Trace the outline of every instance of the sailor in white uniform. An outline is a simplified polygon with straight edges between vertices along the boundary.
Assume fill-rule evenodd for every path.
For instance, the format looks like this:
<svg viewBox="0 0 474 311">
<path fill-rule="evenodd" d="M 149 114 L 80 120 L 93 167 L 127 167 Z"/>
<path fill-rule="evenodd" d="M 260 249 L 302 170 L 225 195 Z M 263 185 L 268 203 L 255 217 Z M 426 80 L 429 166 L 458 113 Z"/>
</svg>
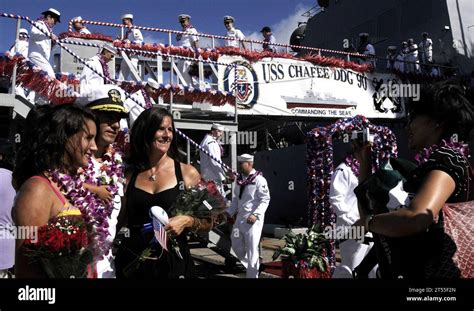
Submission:
<svg viewBox="0 0 474 311">
<path fill-rule="evenodd" d="M 329 201 L 337 216 L 336 225 L 337 228 L 347 227 L 348 229 L 360 218 L 358 209 L 357 200 L 354 190 L 358 184 L 358 179 L 349 166 L 344 162 L 337 167 L 332 176 L 330 191 Z M 358 243 L 355 239 L 350 239 L 339 244 L 341 256 L 341 264 L 337 266 L 333 274 L 332 278 L 352 278 L 352 271 L 359 265 L 370 249 L 369 245 Z"/>
<path fill-rule="evenodd" d="M 191 16 L 187 14 L 181 14 L 177 17 L 182 27 L 182 31 L 186 34 L 177 34 L 176 39 L 178 46 L 190 48 L 199 48 L 199 36 L 197 36 L 198 32 L 190 23 Z M 189 73 L 189 70 L 193 62 L 179 59 L 177 62 L 177 65 L 182 75 L 187 86 L 191 86 L 198 83 Z M 177 84 L 181 84 L 180 82 Z"/>
<path fill-rule="evenodd" d="M 407 40 L 408 46 L 408 53 L 406 57 L 407 64 L 406 62 L 406 64 L 408 68 L 407 72 L 418 72 L 420 68 L 419 64 L 418 55 L 418 45 L 414 43 L 414 39 L 411 38 Z"/>
<path fill-rule="evenodd" d="M 241 30 L 235 28 L 234 25 L 235 19 L 231 16 L 227 15 L 225 16 L 224 17 L 224 24 L 227 30 L 226 36 L 228 37 L 235 38 L 235 40 L 226 40 L 225 45 L 227 46 L 234 47 L 238 48 L 242 46 L 243 49 L 246 49 L 246 45 L 243 41 L 239 41 L 239 39 L 241 40 L 245 39 L 245 35 L 243 34 Z"/>
<path fill-rule="evenodd" d="M 23 28 L 19 29 L 19 34 L 18 41 L 11 47 L 10 51 L 13 55 L 18 53 L 22 55 L 23 57 L 28 58 L 29 37 L 27 29 Z M 35 96 L 35 92 L 33 91 L 29 91 L 25 90 L 22 86 L 16 85 L 15 90 L 16 94 L 20 95 L 32 102 L 34 101 Z"/>
<path fill-rule="evenodd" d="M 91 34 L 91 32 L 82 24 L 83 18 L 80 16 L 78 16 L 73 19 L 73 27 L 76 32 L 83 34 Z"/>
<path fill-rule="evenodd" d="M 19 33 L 18 41 L 11 47 L 10 52 L 14 54 L 20 53 L 23 57 L 27 58 L 28 56 L 29 39 L 29 35 L 27 29 L 23 28 L 20 28 Z"/>
<path fill-rule="evenodd" d="M 101 76 L 105 76 L 109 77 L 108 67 L 111 61 L 116 54 L 116 49 L 112 46 L 108 44 L 104 44 L 101 49 L 101 53 L 92 57 L 87 63 L 91 67 L 96 71 L 102 75 L 100 75 L 95 72 L 87 66 L 84 66 L 83 70 L 80 76 L 80 98 L 78 98 L 79 101 L 86 97 L 97 88 L 105 84 L 110 83 Z"/>
<path fill-rule="evenodd" d="M 129 44 L 135 44 L 139 45 L 143 43 L 143 35 L 139 29 L 133 28 L 133 18 L 134 18 L 133 14 L 125 14 L 121 16 L 122 22 L 126 27 L 124 36 L 120 38 L 124 43 Z M 130 68 L 123 62 L 122 62 L 119 79 L 124 80 L 128 80 L 130 73 Z M 129 55 L 130 60 L 135 70 L 138 72 L 138 56 L 134 55 Z"/>
<path fill-rule="evenodd" d="M 151 108 L 156 104 L 155 100 L 157 99 L 157 92 L 160 87 L 158 82 L 152 78 L 148 78 L 144 89 L 138 91 L 130 95 L 130 98 L 127 98 L 124 104 L 126 109 L 129 113 L 129 125 L 122 123 L 122 128 L 132 128 L 133 124 L 140 114 L 145 110 Z"/>
<path fill-rule="evenodd" d="M 359 36 L 360 40 L 360 44 L 358 49 L 358 53 L 363 54 L 369 56 L 362 61 L 361 64 L 369 64 L 375 67 L 376 65 L 375 53 L 375 49 L 373 45 L 369 42 L 369 34 L 367 33 L 360 33 Z"/>
<path fill-rule="evenodd" d="M 419 44 L 420 54 L 420 59 L 423 64 L 429 63 L 432 62 L 433 58 L 432 59 L 433 54 L 432 47 L 433 49 L 433 44 L 432 39 L 428 37 L 428 33 L 423 31 L 422 35 L 423 39 L 422 40 Z"/>
<path fill-rule="evenodd" d="M 233 199 L 231 205 L 226 211 L 230 217 L 237 216 L 231 233 L 232 248 L 241 262 L 247 270 L 246 274 L 247 278 L 258 278 L 259 266 L 259 244 L 262 232 L 264 221 L 264 215 L 270 201 L 270 194 L 266 179 L 257 171 L 253 169 L 254 157 L 248 154 L 244 154 L 238 157 L 240 169 L 242 173 L 237 180 Z"/>
<path fill-rule="evenodd" d="M 225 172 L 221 165 L 209 156 L 202 151 L 200 151 L 200 169 L 202 178 L 206 180 L 211 180 L 215 181 L 218 189 L 224 197 L 225 195 L 225 191 L 223 187 L 223 183 L 225 182 L 226 176 Z M 222 148 L 220 140 L 222 136 L 225 129 L 222 125 L 216 123 L 212 124 L 210 132 L 206 134 L 200 145 L 202 149 L 210 153 L 216 160 L 221 160 L 222 152 Z"/>
<path fill-rule="evenodd" d="M 87 106 L 97 117 L 98 123 L 96 141 L 98 148 L 94 155 L 89 159 L 93 172 L 92 181 L 84 183 L 84 187 L 98 195 L 102 202 L 110 200 L 113 207 L 108 216 L 108 232 L 107 241 L 112 244 L 116 234 L 118 219 L 121 207 L 121 199 L 124 195 L 124 174 L 116 175 L 117 181 L 112 181 L 114 177 L 101 169 L 104 164 L 104 157 L 109 148 L 113 148 L 112 145 L 115 140 L 119 130 L 119 121 L 128 115 L 123 104 L 123 100 L 125 96 L 123 91 L 114 85 L 100 85 L 88 98 L 89 102 Z M 114 257 L 111 248 L 103 259 L 97 262 L 97 270 L 98 278 L 115 278 L 115 270 Z M 105 188 L 114 182 L 117 186 L 117 192 L 113 195 Z M 111 161 L 120 161 L 122 160 L 114 157 Z M 110 197 L 103 198 L 104 192 Z M 112 164 L 117 165 L 117 163 Z"/>
<path fill-rule="evenodd" d="M 51 8 L 41 13 L 44 16 L 35 22 L 36 28 L 33 24 L 30 33 L 28 59 L 43 70 L 46 71 L 49 77 L 55 78 L 55 74 L 49 60 L 51 54 L 52 40 L 57 40 L 57 37 L 52 32 L 52 28 L 56 23 L 60 22 L 60 12 L 53 8 Z"/>
</svg>

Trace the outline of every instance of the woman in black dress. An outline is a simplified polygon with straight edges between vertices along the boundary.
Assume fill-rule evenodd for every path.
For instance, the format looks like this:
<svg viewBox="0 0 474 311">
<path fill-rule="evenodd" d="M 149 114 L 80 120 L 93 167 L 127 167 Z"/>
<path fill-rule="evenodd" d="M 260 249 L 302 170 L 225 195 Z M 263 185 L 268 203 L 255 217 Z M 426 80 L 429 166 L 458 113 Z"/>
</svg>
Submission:
<svg viewBox="0 0 474 311">
<path fill-rule="evenodd" d="M 462 148 L 463 140 L 467 139 L 473 127 L 474 115 L 472 104 L 466 99 L 464 90 L 460 87 L 446 83 L 440 83 L 421 90 L 420 101 L 412 101 L 409 126 L 409 148 L 422 152 L 418 158 L 418 167 L 412 172 L 404 186 L 405 190 L 412 194 L 411 202 L 408 206 L 389 213 L 375 215 L 365 215 L 361 206 L 361 219 L 353 225 L 365 226 L 366 231 L 370 231 L 380 235 L 392 238 L 390 272 L 382 278 L 409 278 L 414 279 L 448 277 L 459 277 L 460 273 L 449 254 L 454 248 L 453 241 L 445 234 L 442 208 L 447 203 L 469 201 L 469 185 L 471 181 L 471 170 L 469 165 L 467 148 Z M 356 149 L 356 156 L 361 162 L 359 179 L 361 183 L 370 176 L 370 146 L 354 142 Z"/>
<path fill-rule="evenodd" d="M 152 222 L 148 212 L 152 206 L 159 206 L 168 212 L 180 192 L 186 188 L 196 185 L 200 180 L 200 175 L 194 167 L 181 163 L 176 159 L 177 149 L 172 116 L 167 110 L 159 108 L 152 108 L 143 112 L 136 120 L 131 130 L 130 151 L 128 162 L 130 166 L 126 175 L 127 183 L 125 195 L 125 226 L 130 229 L 130 237 L 123 240 L 116 257 L 117 273 L 118 278 L 159 279 L 182 278 L 192 278 L 196 277 L 195 267 L 190 253 L 186 234 L 189 230 L 194 231 L 209 231 L 211 227 L 211 222 L 204 219 L 199 219 L 189 216 L 176 216 L 169 219 L 169 223 L 165 228 L 168 235 L 175 238 L 179 246 L 180 256 L 168 245 L 169 252 L 163 250 L 157 242 L 150 255 L 137 266 L 130 264 L 148 248 L 153 237 L 153 233 L 142 234 L 143 225 Z"/>
</svg>

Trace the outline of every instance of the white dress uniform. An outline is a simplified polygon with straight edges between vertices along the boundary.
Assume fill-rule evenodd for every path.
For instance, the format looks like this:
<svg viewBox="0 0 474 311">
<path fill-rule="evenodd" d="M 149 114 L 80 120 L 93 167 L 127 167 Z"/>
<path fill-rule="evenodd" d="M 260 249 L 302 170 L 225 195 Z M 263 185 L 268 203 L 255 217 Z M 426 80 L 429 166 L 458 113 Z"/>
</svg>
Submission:
<svg viewBox="0 0 474 311">
<path fill-rule="evenodd" d="M 28 50 L 29 44 L 28 40 L 18 40 L 18 42 L 11 48 L 10 52 L 13 54 L 20 53 L 23 57 L 28 58 Z M 33 102 L 35 97 L 35 92 L 33 91 L 28 92 L 27 90 L 25 93 L 25 89 L 21 86 L 16 85 L 15 90 L 16 94 L 20 95 L 25 98 L 26 98 L 30 101 Z"/>
<path fill-rule="evenodd" d="M 55 78 L 55 74 L 49 60 L 51 53 L 51 47 L 52 45 L 50 37 L 49 38 L 50 33 L 44 21 L 35 21 L 36 25 L 45 32 L 44 33 L 32 25 L 30 33 L 29 44 L 29 49 L 28 56 L 29 60 L 46 72 L 51 78 Z"/>
<path fill-rule="evenodd" d="M 84 86 L 97 86 L 104 85 L 104 78 L 98 74 L 88 67 L 84 66 L 83 70 L 80 77 L 80 81 L 81 93 Z M 103 69 L 101 64 L 99 55 L 95 55 L 87 61 L 87 65 L 88 65 L 94 69 L 103 76 L 104 74 Z"/>
<path fill-rule="evenodd" d="M 407 72 L 418 72 L 419 70 L 418 50 L 418 46 L 415 44 L 413 44 L 408 47 L 408 53 L 406 57 L 406 61 L 410 63 L 406 63 L 407 68 L 408 68 Z"/>
<path fill-rule="evenodd" d="M 79 33 L 84 34 L 91 34 L 91 32 L 85 27 L 84 27 L 80 29 L 79 32 Z"/>
<path fill-rule="evenodd" d="M 129 113 L 129 128 L 132 128 L 133 124 L 140 114 L 144 111 L 146 107 L 146 103 L 142 90 L 140 90 L 136 92 L 131 94 L 131 98 L 127 98 L 124 103 L 125 108 L 126 108 Z M 155 105 L 155 101 L 150 96 L 150 100 L 153 105 Z M 122 127 L 124 126 L 122 123 Z M 134 100 L 131 99 L 133 98 Z"/>
<path fill-rule="evenodd" d="M 227 37 L 230 37 L 238 39 L 245 39 L 245 35 L 241 32 L 241 30 L 235 28 L 231 28 L 233 29 L 228 30 L 226 34 Z M 237 40 L 226 40 L 226 46 L 239 48 L 241 45 L 241 41 Z"/>
<path fill-rule="evenodd" d="M 181 36 L 181 38 L 177 38 L 178 45 L 182 47 L 192 48 L 193 47 L 192 43 L 198 42 L 200 37 L 196 36 L 198 33 L 197 28 L 191 27 L 186 30 L 186 33 Z M 187 86 L 191 86 L 198 83 L 193 78 L 188 72 L 193 62 L 180 59 L 177 61 L 177 65 L 180 71 L 183 76 L 184 80 L 187 84 Z"/>
<path fill-rule="evenodd" d="M 113 197 L 114 203 L 114 207 L 111 214 L 108 218 L 108 226 L 109 235 L 107 238 L 108 243 L 113 243 L 116 233 L 116 228 L 118 220 L 118 216 L 121 208 L 121 199 L 124 195 L 123 188 L 123 183 L 117 182 L 118 190 L 117 194 Z M 107 255 L 105 255 L 103 259 L 97 263 L 97 268 L 98 278 L 116 278 L 115 272 L 114 257 L 112 254 L 112 248 Z M 102 164 L 93 157 L 90 158 L 93 164 L 94 176 L 94 182 L 97 182 L 97 178 L 101 177 L 100 176 L 100 169 Z"/>
<path fill-rule="evenodd" d="M 336 169 L 332 177 L 330 191 L 329 201 L 337 216 L 336 224 L 336 228 L 343 227 L 350 227 L 360 218 L 358 208 L 358 202 L 354 190 L 358 184 L 358 179 L 347 164 L 343 162 Z M 341 265 L 337 266 L 333 274 L 332 278 L 352 278 L 352 271 L 359 265 L 372 246 L 358 243 L 356 240 L 347 240 L 339 245 L 341 254 Z"/>
<path fill-rule="evenodd" d="M 23 57 L 28 58 L 29 42 L 26 40 L 18 40 L 18 41 L 10 50 L 10 52 L 16 54 L 16 53 L 20 53 Z M 17 48 L 16 52 L 15 49 L 15 48 Z"/>
<path fill-rule="evenodd" d="M 144 39 L 142 34 L 140 30 L 135 28 L 132 29 L 128 30 L 127 31 L 125 40 L 126 39 L 127 39 L 133 44 L 142 44 Z M 120 71 L 119 79 L 126 80 L 127 80 L 130 74 L 130 68 L 123 63 L 123 67 L 122 65 Z M 138 70 L 138 56 L 132 55 L 130 56 L 129 57 L 131 62 L 135 69 L 136 70 Z"/>
<path fill-rule="evenodd" d="M 245 186 L 240 200 L 239 198 L 240 190 L 240 186 L 236 183 L 234 195 L 231 204 L 227 211 L 230 216 L 237 215 L 231 234 L 232 248 L 241 262 L 247 270 L 246 278 L 258 278 L 259 266 L 260 266 L 259 257 L 259 244 L 262 232 L 264 221 L 264 215 L 270 201 L 270 194 L 266 180 L 262 175 L 258 175 L 253 183 Z M 258 215 L 257 221 L 253 224 L 247 223 L 247 218 L 253 214 Z M 254 168 L 249 174 L 257 173 Z"/>
<path fill-rule="evenodd" d="M 432 50 L 432 46 L 433 44 L 432 39 L 428 38 L 425 41 L 425 39 L 420 42 L 419 44 L 420 52 L 421 52 L 420 55 L 421 62 L 424 63 L 432 62 L 432 54 L 433 54 Z"/>
<path fill-rule="evenodd" d="M 221 193 L 225 196 L 225 193 L 223 189 L 223 182 L 225 179 L 225 174 L 224 170 L 219 163 L 214 160 L 202 151 L 200 151 L 200 163 L 201 175 L 203 179 L 207 180 L 211 180 L 215 181 L 218 188 Z M 206 135 L 200 144 L 201 147 L 212 155 L 215 159 L 221 160 L 221 147 L 219 142 L 210 134 L 206 134 Z"/>
<path fill-rule="evenodd" d="M 375 49 L 373 45 L 369 43 L 368 43 L 365 48 L 363 55 L 375 56 Z M 374 58 L 368 58 L 361 63 L 365 64 L 369 64 L 375 67 L 376 63 L 376 59 Z"/>
</svg>

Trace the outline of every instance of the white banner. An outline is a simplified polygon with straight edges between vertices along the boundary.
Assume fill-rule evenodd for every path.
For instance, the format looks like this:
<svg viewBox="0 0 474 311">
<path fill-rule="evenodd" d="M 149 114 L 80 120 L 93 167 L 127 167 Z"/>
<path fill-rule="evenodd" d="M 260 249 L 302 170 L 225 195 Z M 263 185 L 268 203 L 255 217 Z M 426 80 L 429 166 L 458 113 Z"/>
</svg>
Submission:
<svg viewBox="0 0 474 311">
<path fill-rule="evenodd" d="M 404 117 L 406 112 L 403 100 L 400 96 L 411 91 L 412 86 L 400 85 L 396 75 L 390 74 L 383 74 L 359 73 L 348 69 L 317 66 L 309 62 L 280 58 L 265 58 L 253 64 L 241 57 L 228 56 L 219 57 L 219 62 L 238 64 L 237 73 L 232 67 L 219 66 L 218 76 L 219 90 L 231 91 L 237 79 L 237 95 L 240 102 L 238 114 L 247 115 L 258 115 L 291 116 L 337 118 L 354 116 L 360 114 L 370 118 L 387 118 L 391 119 Z M 235 108 L 227 104 L 220 107 L 213 107 L 213 111 L 222 111 L 233 112 Z M 411 96 L 417 96 L 416 90 L 412 93 Z"/>
</svg>

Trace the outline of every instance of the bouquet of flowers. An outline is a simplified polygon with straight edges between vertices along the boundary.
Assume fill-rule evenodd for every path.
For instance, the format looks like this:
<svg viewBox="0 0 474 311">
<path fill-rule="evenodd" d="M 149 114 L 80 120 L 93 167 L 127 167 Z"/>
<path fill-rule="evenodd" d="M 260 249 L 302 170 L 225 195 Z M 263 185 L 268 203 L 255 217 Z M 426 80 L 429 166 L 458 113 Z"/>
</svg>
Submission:
<svg viewBox="0 0 474 311">
<path fill-rule="evenodd" d="M 24 241 L 25 254 L 31 259 L 31 262 L 39 262 L 46 274 L 50 278 L 87 278 L 88 266 L 93 260 L 93 254 L 90 245 L 88 230 L 83 220 L 79 219 L 71 219 L 64 217 L 58 217 L 53 221 L 39 228 L 36 240 L 29 238 Z"/>
<path fill-rule="evenodd" d="M 185 215 L 200 218 L 208 218 L 215 220 L 219 215 L 223 214 L 226 208 L 226 202 L 218 190 L 215 182 L 211 180 L 207 181 L 202 180 L 197 185 L 181 192 L 169 212 L 170 216 Z"/>
</svg>

